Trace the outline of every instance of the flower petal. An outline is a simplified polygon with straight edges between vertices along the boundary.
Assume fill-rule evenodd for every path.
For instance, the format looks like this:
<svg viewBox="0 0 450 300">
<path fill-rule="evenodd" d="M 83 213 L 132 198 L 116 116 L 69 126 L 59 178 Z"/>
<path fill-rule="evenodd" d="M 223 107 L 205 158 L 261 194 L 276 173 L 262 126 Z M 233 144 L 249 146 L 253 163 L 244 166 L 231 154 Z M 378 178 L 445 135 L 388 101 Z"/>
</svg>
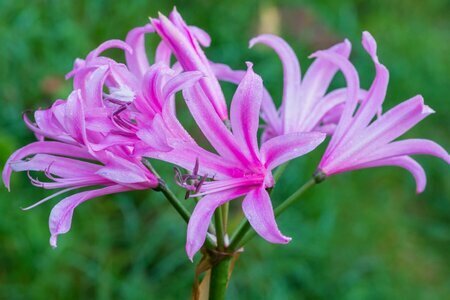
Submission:
<svg viewBox="0 0 450 300">
<path fill-rule="evenodd" d="M 263 85 L 263 92 L 261 108 L 261 117 L 277 135 L 281 134 L 281 120 L 277 111 L 274 103 L 270 95 L 265 87 Z M 232 70 L 228 65 L 217 63 L 210 62 L 212 70 L 219 80 L 224 81 L 230 82 L 235 84 L 239 84 L 244 76 L 245 76 L 246 72 L 242 70 Z"/>
<path fill-rule="evenodd" d="M 388 144 L 382 147 L 378 148 L 370 154 L 365 157 L 367 161 L 393 157 L 398 156 L 411 155 L 415 155 L 419 154 L 424 155 L 431 155 L 442 159 L 450 165 L 450 157 L 446 150 L 436 143 L 430 140 L 422 139 L 408 139 L 406 140 L 396 141 Z"/>
<path fill-rule="evenodd" d="M 145 34 L 154 32 L 155 30 L 151 24 L 147 24 L 146 26 L 140 27 L 135 28 L 128 33 L 125 42 L 134 50 L 131 52 L 126 52 L 125 55 L 127 65 L 131 72 L 140 78 L 145 74 L 149 67 L 149 63 L 145 47 Z"/>
<path fill-rule="evenodd" d="M 373 37 L 368 32 L 364 32 L 362 44 L 372 59 L 375 66 L 376 72 L 375 78 L 369 90 L 365 99 L 361 104 L 355 116 L 350 130 L 356 131 L 367 126 L 380 109 L 385 98 L 389 79 L 389 73 L 386 67 L 379 62 L 376 51 L 377 45 Z M 351 136 L 351 133 L 347 134 Z"/>
<path fill-rule="evenodd" d="M 366 168 L 386 166 L 397 166 L 405 169 L 409 171 L 413 176 L 416 182 L 416 192 L 420 193 L 424 191 L 426 184 L 426 177 L 425 172 L 421 166 L 413 159 L 408 156 L 399 156 L 395 157 L 377 160 L 355 166 L 351 170 Z"/>
<path fill-rule="evenodd" d="M 193 212 L 188 225 L 187 232 L 186 251 L 189 258 L 192 262 L 194 256 L 202 246 L 205 241 L 209 225 L 215 210 L 224 203 L 241 196 L 248 192 L 248 188 L 241 188 L 239 189 L 233 189 L 207 195 L 198 202 Z"/>
<path fill-rule="evenodd" d="M 4 168 L 2 172 L 2 178 L 4 183 L 8 190 L 10 189 L 10 178 L 12 171 L 10 163 L 14 161 L 20 160 L 28 156 L 33 155 L 38 153 L 42 153 L 60 155 L 68 156 L 87 159 L 95 159 L 92 155 L 88 153 L 86 149 L 80 147 L 59 142 L 45 141 L 40 141 L 29 144 L 17 150 L 10 156 L 5 164 Z"/>
<path fill-rule="evenodd" d="M 301 108 L 300 113 L 297 117 L 301 122 L 307 118 L 314 107 L 316 102 L 320 100 L 324 96 L 330 85 L 331 81 L 339 69 L 338 66 L 327 60 L 322 58 L 317 58 L 308 69 L 301 84 L 302 94 Z M 329 51 L 340 55 L 346 58 L 350 57 L 351 45 L 349 41 L 345 39 L 345 41 L 334 46 L 324 51 Z"/>
<path fill-rule="evenodd" d="M 72 195 L 62 200 L 52 209 L 49 220 L 49 226 L 51 235 L 50 239 L 50 243 L 52 247 L 57 247 L 57 236 L 66 233 L 70 230 L 72 218 L 74 210 L 77 206 L 83 202 L 93 198 L 98 197 L 105 195 L 110 194 L 122 192 L 130 189 L 119 185 L 115 185 L 96 190 L 87 191 Z"/>
<path fill-rule="evenodd" d="M 290 160 L 305 154 L 315 149 L 318 145 L 324 141 L 326 134 L 317 132 L 304 132 L 302 133 L 292 133 L 272 138 L 264 143 L 261 148 L 261 154 L 262 160 L 267 169 L 271 170 L 284 163 Z"/>
<path fill-rule="evenodd" d="M 282 116 L 284 132 L 291 126 L 294 124 L 298 117 L 299 109 L 299 96 L 301 80 L 301 74 L 300 65 L 294 52 L 287 42 L 277 36 L 269 34 L 263 34 L 250 40 L 249 45 L 250 48 L 256 44 L 261 43 L 273 48 L 280 58 L 281 62 L 282 62 L 284 75 L 283 74 L 284 85 L 283 89 L 282 112 Z"/>
<path fill-rule="evenodd" d="M 292 239 L 283 235 L 278 228 L 275 218 L 270 198 L 266 190 L 262 186 L 249 192 L 242 202 L 242 207 L 244 214 L 255 231 L 266 240 L 272 243 L 285 244 L 289 242 Z"/>
<path fill-rule="evenodd" d="M 219 154 L 224 157 L 228 157 L 230 160 L 234 160 L 238 163 L 248 164 L 249 162 L 246 156 L 242 152 L 233 135 L 226 127 L 217 114 L 214 113 L 214 109 L 212 105 L 208 100 L 199 85 L 195 85 L 182 91 L 187 105 L 191 113 L 202 132 L 210 143 Z"/>
<path fill-rule="evenodd" d="M 260 77 L 252 71 L 252 65 L 248 63 L 248 69 L 246 74 L 239 85 L 233 97 L 230 110 L 230 118 L 233 134 L 236 138 L 237 142 L 242 146 L 242 150 L 251 158 L 254 163 L 259 162 L 259 155 L 257 139 L 257 134 L 259 123 L 259 113 L 261 105 L 262 95 L 262 81 Z"/>
</svg>

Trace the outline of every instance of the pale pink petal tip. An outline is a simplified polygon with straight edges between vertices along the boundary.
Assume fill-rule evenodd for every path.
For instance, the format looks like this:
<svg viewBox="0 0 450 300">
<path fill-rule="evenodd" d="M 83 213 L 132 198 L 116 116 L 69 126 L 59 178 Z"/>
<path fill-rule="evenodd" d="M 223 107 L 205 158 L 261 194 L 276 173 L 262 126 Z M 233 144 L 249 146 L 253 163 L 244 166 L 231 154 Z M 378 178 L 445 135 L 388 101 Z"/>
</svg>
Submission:
<svg viewBox="0 0 450 300">
<path fill-rule="evenodd" d="M 50 238 L 50 244 L 52 248 L 57 248 L 57 235 L 53 234 L 52 234 Z"/>
<path fill-rule="evenodd" d="M 374 60 L 378 61 L 377 54 L 377 44 L 375 40 L 371 34 L 369 32 L 365 31 L 363 33 L 362 40 L 362 44 L 365 50 L 372 56 Z"/>
<path fill-rule="evenodd" d="M 422 114 L 432 114 L 436 112 L 432 109 L 432 108 L 427 105 L 424 105 L 422 110 Z"/>
</svg>

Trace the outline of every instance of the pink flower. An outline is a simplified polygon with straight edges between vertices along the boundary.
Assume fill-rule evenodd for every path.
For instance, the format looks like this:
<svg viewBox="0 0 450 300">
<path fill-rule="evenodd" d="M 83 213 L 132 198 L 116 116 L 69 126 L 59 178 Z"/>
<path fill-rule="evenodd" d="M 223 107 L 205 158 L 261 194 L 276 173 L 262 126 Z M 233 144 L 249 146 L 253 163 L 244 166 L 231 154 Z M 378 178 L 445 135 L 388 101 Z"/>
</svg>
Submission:
<svg viewBox="0 0 450 300">
<path fill-rule="evenodd" d="M 63 189 L 29 207 L 31 208 L 64 193 L 81 188 L 101 186 L 90 190 L 76 193 L 63 199 L 52 209 L 49 222 L 51 236 L 50 241 L 51 245 L 56 247 L 58 234 L 69 232 L 74 209 L 83 202 L 99 196 L 131 190 L 153 188 L 159 185 L 154 175 L 145 168 L 138 158 L 134 158 L 129 155 L 130 148 L 126 145 L 112 147 L 108 150 L 100 151 L 93 151 L 88 140 L 88 131 L 86 127 L 86 117 L 79 90 L 75 90 L 69 97 L 67 101 L 60 101 L 47 111 L 37 111 L 38 126 L 32 127 L 39 136 L 40 141 L 32 143 L 18 150 L 10 156 L 2 172 L 4 183 L 9 190 L 11 171 L 33 171 L 44 172 L 49 181 L 42 181 L 29 176 L 33 185 L 47 189 Z M 44 141 L 47 137 L 56 141 Z M 48 128 L 49 135 L 45 135 Z M 43 128 L 38 127 L 42 124 Z"/>
<path fill-rule="evenodd" d="M 429 107 L 425 105 L 422 97 L 418 95 L 398 105 L 372 121 L 380 109 L 385 97 L 388 83 L 389 74 L 387 69 L 379 62 L 376 51 L 377 47 L 376 42 L 368 32 L 364 32 L 362 43 L 365 49 L 375 63 L 376 75 L 371 87 L 366 96 L 358 107 L 357 103 L 359 80 L 357 72 L 346 58 L 331 51 L 318 51 L 313 56 L 330 62 L 339 67 L 345 75 L 348 86 L 348 98 L 341 118 L 318 168 L 318 174 L 327 176 L 357 169 L 384 166 L 398 166 L 406 169 L 415 177 L 418 194 L 424 190 L 426 183 L 425 173 L 422 167 L 408 155 L 421 154 L 433 155 L 440 158 L 450 164 L 449 154 L 440 146 L 433 141 L 422 139 L 410 139 L 399 141 L 393 141 L 411 128 L 434 111 Z"/>
<path fill-rule="evenodd" d="M 216 112 L 223 121 L 228 119 L 227 107 L 223 93 L 218 81 L 200 45 L 209 46 L 210 40 L 208 35 L 196 27 L 188 27 L 178 12 L 174 9 L 168 18 L 161 14 L 159 15 L 159 19 L 151 19 L 152 24 L 165 43 L 169 46 L 184 71 L 200 71 L 206 76 L 200 80 L 200 84 L 206 95 L 213 106 Z"/>
<path fill-rule="evenodd" d="M 187 134 L 168 109 L 164 110 L 159 122 L 153 125 L 153 129 L 142 130 L 138 135 L 146 142 L 146 136 L 153 137 L 149 132 L 161 132 L 161 143 L 167 146 L 159 149 L 149 149 L 146 155 L 176 164 L 187 169 L 193 169 L 196 164 L 194 174 L 187 178 L 197 183 L 189 189 L 195 190 L 191 197 L 203 196 L 196 206 L 188 226 L 186 252 L 191 259 L 205 241 L 208 225 L 216 208 L 230 200 L 245 196 L 242 206 L 245 215 L 257 233 L 271 243 L 287 243 L 291 239 L 281 234 L 276 223 L 269 195 L 265 189 L 273 187 L 274 183 L 271 172 L 273 169 L 287 161 L 307 153 L 317 147 L 325 139 L 325 134 L 315 132 L 307 133 L 293 133 L 280 136 L 267 141 L 259 148 L 257 141 L 257 134 L 263 87 L 261 78 L 253 72 L 250 63 L 248 70 L 238 87 L 232 101 L 230 112 L 231 132 L 216 114 L 212 105 L 198 84 L 183 91 L 188 106 L 197 124 L 217 154 L 203 149 Z M 189 188 L 189 182 L 180 182 L 184 186 Z M 150 138 L 149 143 L 153 142 Z"/>
<path fill-rule="evenodd" d="M 73 211 L 80 203 L 103 195 L 127 191 L 154 188 L 158 186 L 158 180 L 141 162 L 142 156 L 136 155 L 135 146 L 140 141 L 136 134 L 139 128 L 152 121 L 155 116 L 161 113 L 162 106 L 167 101 L 174 98 L 174 94 L 184 88 L 191 85 L 204 75 L 198 72 L 190 72 L 180 73 L 173 70 L 162 60 L 150 67 L 143 46 L 143 35 L 152 28 L 148 26 L 131 30 L 127 38 L 128 44 L 117 40 L 107 41 L 89 53 L 85 60 L 76 59 L 74 70 L 67 77 L 73 77 L 74 90 L 66 100 L 57 100 L 49 109 L 39 110 L 34 113 L 34 123 L 25 116 L 25 123 L 35 134 L 39 141 L 28 145 L 16 151 L 8 160 L 3 171 L 3 180 L 8 189 L 12 171 L 43 172 L 50 181 L 46 181 L 30 178 L 31 182 L 38 187 L 61 190 L 29 207 L 31 208 L 62 194 L 76 189 L 92 187 L 92 189 L 74 194 L 63 199 L 53 208 L 50 218 L 51 245 L 56 246 L 57 235 L 67 232 L 70 228 Z M 112 47 L 126 50 L 127 66 L 104 56 L 100 56 L 103 51 Z M 161 48 L 156 56 L 164 57 Z"/>
<path fill-rule="evenodd" d="M 297 132 L 322 131 L 328 133 L 332 133 L 335 127 L 336 121 L 340 115 L 344 103 L 346 98 L 346 88 L 337 89 L 327 93 L 327 91 L 333 78 L 338 70 L 337 66 L 325 59 L 317 58 L 308 69 L 303 79 L 301 77 L 300 65 L 294 52 L 290 46 L 280 37 L 269 34 L 264 34 L 254 38 L 250 42 L 250 48 L 259 43 L 264 44 L 274 49 L 280 58 L 283 66 L 284 74 L 284 86 L 281 106 L 277 112 L 273 101 L 264 101 L 262 108 L 262 116 L 266 123 L 266 128 L 262 139 L 266 139 L 286 133 Z M 350 55 L 351 45 L 349 41 L 345 41 L 330 48 L 328 51 L 347 57 Z M 361 89 L 359 97 L 364 96 L 364 91 Z"/>
</svg>

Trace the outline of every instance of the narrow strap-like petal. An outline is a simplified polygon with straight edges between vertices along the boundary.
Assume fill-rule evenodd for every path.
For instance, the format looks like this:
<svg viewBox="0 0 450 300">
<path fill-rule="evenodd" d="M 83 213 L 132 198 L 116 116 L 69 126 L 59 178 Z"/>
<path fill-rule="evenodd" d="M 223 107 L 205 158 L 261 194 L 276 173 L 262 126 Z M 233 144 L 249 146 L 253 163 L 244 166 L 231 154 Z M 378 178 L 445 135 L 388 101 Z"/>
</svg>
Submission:
<svg viewBox="0 0 450 300">
<path fill-rule="evenodd" d="M 116 48 L 121 49 L 125 51 L 125 53 L 132 53 L 133 49 L 125 42 L 121 40 L 117 40 L 113 39 L 114 40 L 109 40 L 104 42 L 101 44 L 95 49 L 88 54 L 86 58 L 86 62 L 92 60 L 96 58 L 103 52 L 107 50 L 112 48 Z"/>
<path fill-rule="evenodd" d="M 442 159 L 450 165 L 450 157 L 446 150 L 438 144 L 433 141 L 424 139 L 408 139 L 406 140 L 396 141 L 388 144 L 382 147 L 378 148 L 370 154 L 366 156 L 366 160 L 374 160 L 398 156 L 411 155 L 431 155 Z"/>
<path fill-rule="evenodd" d="M 12 170 L 16 172 L 25 171 L 43 171 L 62 177 L 80 177 L 92 175 L 102 167 L 101 165 L 87 162 L 81 160 L 58 156 L 45 154 L 37 154 L 30 159 L 24 160 L 17 160 L 10 162 Z"/>
<path fill-rule="evenodd" d="M 186 71 L 188 72 L 183 72 L 175 76 L 166 83 L 163 88 L 162 92 L 162 96 L 164 103 L 169 100 L 169 97 L 178 92 L 182 90 L 195 84 L 198 80 L 204 76 L 202 72 L 196 71 Z"/>
<path fill-rule="evenodd" d="M 333 91 L 328 94 L 318 103 L 315 106 L 307 118 L 303 127 L 302 126 L 302 131 L 311 131 L 323 120 L 324 116 L 338 106 L 344 104 L 347 99 L 348 93 L 347 88 L 341 88 Z M 358 95 L 358 99 L 360 100 L 364 99 L 367 93 L 365 90 L 360 89 Z"/>
<path fill-rule="evenodd" d="M 119 185 L 115 185 L 96 190 L 87 191 L 72 195 L 62 200 L 52 209 L 49 220 L 49 227 L 51 235 L 50 239 L 50 243 L 52 247 L 57 247 L 57 236 L 66 233 L 70 230 L 72 218 L 74 210 L 77 206 L 83 202 L 93 198 L 98 197 L 105 195 L 110 194 L 122 192 L 130 189 Z"/>
<path fill-rule="evenodd" d="M 302 94 L 301 102 L 297 105 L 301 105 L 300 115 L 296 117 L 302 122 L 307 118 L 317 102 L 325 95 L 333 78 L 339 69 L 338 66 L 327 60 L 328 59 L 317 58 L 310 66 L 305 74 L 301 84 Z M 343 42 L 336 45 L 325 51 L 328 51 L 336 53 L 346 58 L 350 56 L 351 46 L 350 41 L 346 40 Z"/>
<path fill-rule="evenodd" d="M 195 85 L 182 91 L 187 105 L 197 124 L 209 142 L 220 155 L 228 158 L 244 165 L 249 163 L 248 158 L 244 155 L 231 132 L 226 127 L 217 114 L 214 113 L 214 109 L 199 86 Z"/>
<path fill-rule="evenodd" d="M 272 98 L 266 88 L 263 85 L 263 92 L 261 108 L 261 117 L 265 122 L 277 135 L 281 134 L 281 120 Z M 217 63 L 210 62 L 212 70 L 219 80 L 229 82 L 236 84 L 239 84 L 244 76 L 245 76 L 246 72 L 242 70 L 235 70 L 231 69 L 228 65 Z"/>
<path fill-rule="evenodd" d="M 125 42 L 134 50 L 131 52 L 126 52 L 125 56 L 128 68 L 140 79 L 145 74 L 149 67 L 149 63 L 145 47 L 145 34 L 154 32 L 154 28 L 150 23 L 142 27 L 138 27 L 130 31 L 127 36 Z"/>
<path fill-rule="evenodd" d="M 262 238 L 272 243 L 285 244 L 289 242 L 292 239 L 283 235 L 278 228 L 275 218 L 270 198 L 266 190 L 262 186 L 252 190 L 247 194 L 242 203 L 242 208 L 245 215 L 252 227 Z"/>
<path fill-rule="evenodd" d="M 337 65 L 344 75 L 347 83 L 347 91 L 348 93 L 345 107 L 336 130 L 333 135 L 324 157 L 325 159 L 342 140 L 343 136 L 347 134 L 348 127 L 352 120 L 352 115 L 356 108 L 358 101 L 358 94 L 360 90 L 359 85 L 359 77 L 355 68 L 347 58 L 333 52 L 327 51 L 319 51 L 310 56 L 312 57 L 323 58 Z"/>
<path fill-rule="evenodd" d="M 369 126 L 361 138 L 361 142 L 373 145 L 383 145 L 390 142 L 396 138 L 402 135 L 426 117 L 435 112 L 431 108 L 425 105 L 422 96 L 418 95 L 399 104 L 385 113 Z"/>
<path fill-rule="evenodd" d="M 358 169 L 375 167 L 388 166 L 397 166 L 405 169 L 409 171 L 413 176 L 415 180 L 416 184 L 416 192 L 420 193 L 424 191 L 426 184 L 426 176 L 425 172 L 419 163 L 418 163 L 413 159 L 407 156 L 398 156 L 400 157 L 395 157 L 377 160 L 358 165 L 350 169 Z"/>
<path fill-rule="evenodd" d="M 261 154 L 262 160 L 268 170 L 271 170 L 284 163 L 290 160 L 305 154 L 315 149 L 318 145 L 324 141 L 326 134 L 317 132 L 306 132 L 304 133 L 292 133 L 272 138 L 264 143 L 261 148 Z"/>
<path fill-rule="evenodd" d="M 377 45 L 375 40 L 368 32 L 364 32 L 362 44 L 367 52 L 371 57 L 375 66 L 376 72 L 375 78 L 367 94 L 366 98 L 362 102 L 355 116 L 350 129 L 352 131 L 347 134 L 352 136 L 352 132 L 357 131 L 361 128 L 366 127 L 380 109 L 385 98 L 389 79 L 389 73 L 386 67 L 379 62 L 377 55 Z"/>
<path fill-rule="evenodd" d="M 215 210 L 224 203 L 241 196 L 248 192 L 248 189 L 232 189 L 208 195 L 202 198 L 197 204 L 193 212 L 188 225 L 187 232 L 186 251 L 189 258 L 192 262 L 194 256 L 202 246 L 206 238 L 208 228 Z"/>
<path fill-rule="evenodd" d="M 294 52 L 290 46 L 282 38 L 269 34 L 263 34 L 250 40 L 249 45 L 251 47 L 258 43 L 261 43 L 273 48 L 280 58 L 283 66 L 284 75 L 283 76 L 284 85 L 283 89 L 282 112 L 283 127 L 285 132 L 297 120 L 299 109 L 299 102 L 298 104 L 300 90 L 301 78 L 301 74 L 300 65 Z"/>
<path fill-rule="evenodd" d="M 235 93 L 231 104 L 230 113 L 230 118 L 233 134 L 236 138 L 237 142 L 242 145 L 242 149 L 255 163 L 259 163 L 259 155 L 257 139 L 257 134 L 259 123 L 259 114 L 262 98 L 262 81 L 260 77 L 252 71 L 252 65 L 248 62 L 248 69 L 246 74 L 240 83 Z"/>
<path fill-rule="evenodd" d="M 173 22 L 166 17 L 160 13 L 159 20 L 153 19 L 151 21 L 154 27 L 163 40 L 167 43 L 185 71 L 202 71 L 206 76 L 200 80 L 200 84 L 210 102 L 211 102 L 216 112 L 222 120 L 228 119 L 228 113 L 225 99 L 219 84 L 210 67 L 209 62 L 189 29 L 182 20 L 180 21 L 176 17 L 174 21 L 179 21 L 176 25 Z M 172 13 L 171 17 L 177 15 Z"/>
<path fill-rule="evenodd" d="M 45 141 L 31 143 L 17 150 L 10 156 L 5 164 L 4 168 L 2 172 L 2 176 L 4 185 L 9 189 L 10 187 L 10 178 L 12 171 L 10 164 L 13 160 L 14 161 L 20 160 L 28 156 L 33 155 L 39 153 L 43 153 L 68 156 L 79 158 L 90 159 L 94 159 L 94 157 L 88 153 L 88 151 L 84 148 L 59 142 Z"/>
</svg>

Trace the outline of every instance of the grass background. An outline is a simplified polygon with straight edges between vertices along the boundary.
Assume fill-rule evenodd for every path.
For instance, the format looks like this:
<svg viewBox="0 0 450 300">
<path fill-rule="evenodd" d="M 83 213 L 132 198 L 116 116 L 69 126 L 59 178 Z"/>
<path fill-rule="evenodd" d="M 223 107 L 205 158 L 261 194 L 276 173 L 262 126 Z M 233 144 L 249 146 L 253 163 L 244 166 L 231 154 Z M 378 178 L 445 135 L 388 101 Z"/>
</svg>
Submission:
<svg viewBox="0 0 450 300">
<path fill-rule="evenodd" d="M 168 13 L 174 4 L 189 23 L 200 26 L 210 33 L 214 41 L 206 53 L 211 59 L 229 64 L 235 68 L 243 68 L 245 60 L 252 60 L 275 99 L 281 97 L 282 67 L 273 52 L 261 47 L 247 50 L 248 40 L 263 30 L 277 32 L 293 46 L 305 71 L 310 62 L 306 57 L 314 51 L 331 45 L 347 37 L 353 44 L 352 58 L 359 70 L 363 86 L 368 87 L 374 73 L 369 59 L 360 46 L 361 31 L 369 30 L 379 42 L 379 57 L 391 72 L 391 81 L 385 105 L 386 109 L 420 92 L 436 113 L 406 135 L 425 137 L 438 141 L 448 150 L 450 145 L 449 133 L 450 23 L 450 4 L 447 0 L 313 1 L 260 1 L 250 0 L 210 1 L 202 0 L 180 1 L 46 1 L 2 0 L 0 4 L 0 165 L 4 163 L 13 150 L 31 141 L 33 137 L 21 121 L 22 111 L 48 106 L 55 98 L 67 96 L 72 86 L 62 78 L 71 68 L 74 58 L 82 57 L 104 40 L 115 38 L 124 39 L 127 31 L 147 22 L 147 16 L 157 16 L 158 11 Z M 443 299 L 450 294 L 450 191 L 448 166 L 434 158 L 421 156 L 420 161 L 428 173 L 428 187 L 422 195 L 416 195 L 413 179 L 405 170 L 389 168 L 358 171 L 334 177 L 307 193 L 304 200 L 278 219 L 283 233 L 294 237 L 288 246 L 270 245 L 258 238 L 252 241 L 237 263 L 229 289 L 228 299 Z M 58 249 L 52 250 L 48 243 L 48 217 L 53 201 L 28 212 L 19 209 L 49 194 L 32 186 L 23 174 L 15 174 L 12 183 L 12 193 L 0 188 L 0 299 L 188 299 L 195 269 L 184 254 L 185 226 L 159 193 L 139 191 L 90 201 L 77 208 L 70 233 L 61 237 Z M 292 163 L 274 191 L 273 202 L 278 203 L 309 178 L 321 156 L 325 147 Z M 235 225 L 241 216 L 238 203 L 233 203 Z M 164 173 L 170 176 L 171 168 L 158 164 Z M 227 96 L 232 95 L 232 86 L 226 85 Z M 149 45 L 154 46 L 157 39 L 150 39 Z M 342 84 L 342 78 L 337 78 L 335 85 Z"/>
</svg>

